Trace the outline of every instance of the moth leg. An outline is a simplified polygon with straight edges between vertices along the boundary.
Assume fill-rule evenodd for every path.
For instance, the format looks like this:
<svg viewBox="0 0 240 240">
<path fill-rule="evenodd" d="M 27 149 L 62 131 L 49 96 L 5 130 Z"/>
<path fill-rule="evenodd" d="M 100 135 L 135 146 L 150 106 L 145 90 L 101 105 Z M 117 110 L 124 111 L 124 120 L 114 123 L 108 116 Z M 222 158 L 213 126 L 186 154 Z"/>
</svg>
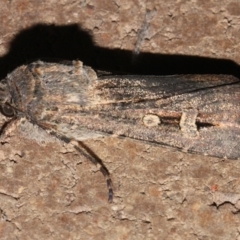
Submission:
<svg viewBox="0 0 240 240">
<path fill-rule="evenodd" d="M 101 159 L 87 146 L 82 142 L 80 142 L 79 140 L 78 145 L 82 148 L 88 153 L 91 158 L 90 161 L 96 165 L 98 164 L 102 167 L 100 167 L 100 171 L 101 171 L 106 180 L 108 191 L 108 202 L 111 203 L 113 202 L 113 190 L 112 186 L 113 186 L 109 171 L 108 171 L 107 167 L 106 167 Z M 80 151 L 82 153 L 81 149 L 76 146 L 75 145 L 76 150 Z"/>
<path fill-rule="evenodd" d="M 11 119 L 4 117 L 3 116 L 0 122 L 0 136 L 2 140 L 5 137 L 16 128 L 18 122 L 16 117 L 11 118 Z"/>
</svg>

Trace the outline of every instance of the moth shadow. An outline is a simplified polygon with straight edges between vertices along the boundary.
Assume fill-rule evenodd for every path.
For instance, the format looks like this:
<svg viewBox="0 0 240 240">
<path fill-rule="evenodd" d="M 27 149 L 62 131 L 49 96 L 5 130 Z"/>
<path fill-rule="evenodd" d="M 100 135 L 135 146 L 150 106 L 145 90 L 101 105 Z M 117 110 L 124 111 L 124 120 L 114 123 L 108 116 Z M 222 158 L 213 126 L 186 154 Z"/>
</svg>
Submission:
<svg viewBox="0 0 240 240">
<path fill-rule="evenodd" d="M 135 74 L 165 75 L 184 74 L 224 74 L 233 75 L 240 78 L 240 67 L 233 61 L 226 59 L 218 59 L 195 56 L 159 54 L 144 52 L 135 55 L 133 51 L 118 49 L 110 49 L 98 46 L 94 42 L 93 38 L 90 33 L 82 29 L 76 24 L 66 25 L 62 26 L 42 24 L 37 24 L 18 33 L 10 44 L 8 53 L 0 59 L 1 68 L 0 75 L 0 79 L 4 78 L 7 74 L 19 66 L 33 60 L 42 59 L 46 61 L 70 60 L 77 59 L 81 60 L 85 64 L 97 69 L 115 72 L 121 72 Z"/>
</svg>

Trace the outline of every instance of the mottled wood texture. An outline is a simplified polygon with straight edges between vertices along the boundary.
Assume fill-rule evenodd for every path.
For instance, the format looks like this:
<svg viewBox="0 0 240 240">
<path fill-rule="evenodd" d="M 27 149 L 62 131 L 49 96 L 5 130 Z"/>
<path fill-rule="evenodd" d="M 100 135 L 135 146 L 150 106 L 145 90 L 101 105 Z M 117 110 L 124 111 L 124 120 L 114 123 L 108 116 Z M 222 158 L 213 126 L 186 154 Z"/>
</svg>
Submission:
<svg viewBox="0 0 240 240">
<path fill-rule="evenodd" d="M 154 239 L 239 239 L 239 182 L 240 162 L 180 152 L 167 148 L 147 144 L 127 139 L 111 137 L 100 140 L 85 140 L 85 144 L 104 161 L 110 172 L 114 185 L 115 196 L 113 205 L 108 203 L 105 182 L 98 168 L 93 165 L 71 145 L 64 144 L 27 122 L 23 122 L 11 126 L 0 146 L 0 208 L 1 212 L 0 239 Z M 93 67 L 108 71 L 110 70 L 139 73 L 170 74 L 194 73 L 217 74 L 232 74 L 239 77 L 240 50 L 239 39 L 239 20 L 240 6 L 237 1 L 117 1 L 41 1 L 12 0 L 0 2 L 1 34 L 0 39 L 1 69 L 0 73 L 3 78 L 14 69 L 32 59 L 39 59 L 43 57 L 52 57 L 71 60 L 78 59 Z M 237 62 L 222 61 L 223 57 Z M 3 124 L 8 119 L 0 119 Z"/>
</svg>

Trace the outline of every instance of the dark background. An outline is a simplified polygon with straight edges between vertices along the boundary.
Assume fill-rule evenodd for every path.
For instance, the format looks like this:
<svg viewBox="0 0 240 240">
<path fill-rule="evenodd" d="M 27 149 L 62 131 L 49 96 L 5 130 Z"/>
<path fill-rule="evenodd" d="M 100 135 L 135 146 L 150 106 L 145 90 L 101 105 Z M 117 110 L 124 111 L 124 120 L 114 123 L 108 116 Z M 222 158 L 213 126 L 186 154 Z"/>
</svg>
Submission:
<svg viewBox="0 0 240 240">
<path fill-rule="evenodd" d="M 161 54 L 161 51 L 157 54 L 146 52 L 141 52 L 137 55 L 132 51 L 117 49 L 110 49 L 98 46 L 94 44 L 91 34 L 83 30 L 76 24 L 61 26 L 38 24 L 18 33 L 10 43 L 9 52 L 0 59 L 0 67 L 1 65 L 0 77 L 3 78 L 8 73 L 17 67 L 35 60 L 41 60 L 57 62 L 63 60 L 72 60 L 79 59 L 85 64 L 97 69 L 115 72 L 137 74 L 160 75 L 189 74 L 224 74 L 233 75 L 240 78 L 240 67 L 234 61 L 226 59 L 219 59 L 196 56 L 192 56 L 173 54 Z"/>
</svg>

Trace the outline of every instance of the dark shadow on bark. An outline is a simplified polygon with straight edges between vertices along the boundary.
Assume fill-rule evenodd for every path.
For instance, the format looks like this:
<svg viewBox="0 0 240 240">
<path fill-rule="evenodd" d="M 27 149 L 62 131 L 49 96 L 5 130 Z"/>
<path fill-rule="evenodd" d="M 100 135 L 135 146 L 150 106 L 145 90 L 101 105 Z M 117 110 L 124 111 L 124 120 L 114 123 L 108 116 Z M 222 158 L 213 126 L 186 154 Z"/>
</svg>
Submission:
<svg viewBox="0 0 240 240">
<path fill-rule="evenodd" d="M 131 51 L 116 49 L 108 49 L 95 45 L 93 40 L 91 34 L 82 29 L 76 24 L 62 26 L 39 24 L 22 31 L 16 36 L 10 44 L 10 48 L 8 53 L 0 59 L 0 64 L 1 68 L 0 75 L 0 79 L 4 78 L 7 74 L 17 67 L 30 61 L 38 59 L 42 59 L 51 61 L 55 61 L 64 59 L 69 60 L 78 59 L 84 62 L 84 64 L 91 66 L 94 68 L 108 71 L 138 74 L 164 75 L 183 74 L 226 74 L 233 75 L 240 78 L 240 67 L 233 61 L 225 59 L 218 59 L 194 56 L 157 54 L 144 52 L 139 54 L 135 54 Z"/>
</svg>

